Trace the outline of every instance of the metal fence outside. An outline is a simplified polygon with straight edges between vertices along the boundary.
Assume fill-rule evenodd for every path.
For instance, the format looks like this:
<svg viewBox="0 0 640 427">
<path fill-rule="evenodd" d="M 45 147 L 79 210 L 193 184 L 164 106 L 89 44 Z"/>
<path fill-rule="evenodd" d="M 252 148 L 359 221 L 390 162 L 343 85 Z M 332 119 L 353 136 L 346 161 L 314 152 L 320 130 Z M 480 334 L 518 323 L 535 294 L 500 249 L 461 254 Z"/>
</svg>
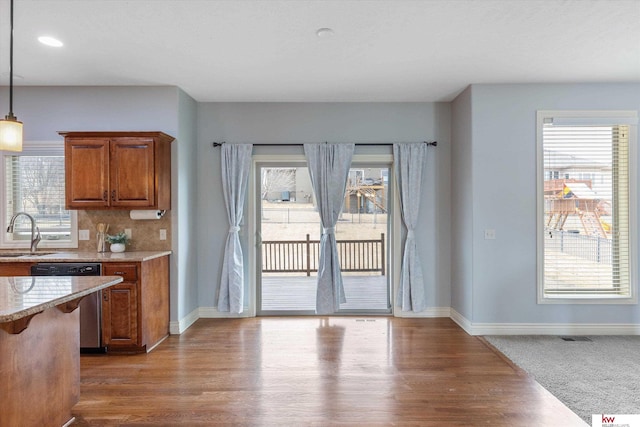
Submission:
<svg viewBox="0 0 640 427">
<path fill-rule="evenodd" d="M 583 235 L 578 233 L 549 229 L 545 229 L 545 250 L 550 250 L 565 253 L 591 261 L 603 264 L 612 264 L 612 243 L 611 239 L 595 236 Z"/>
</svg>

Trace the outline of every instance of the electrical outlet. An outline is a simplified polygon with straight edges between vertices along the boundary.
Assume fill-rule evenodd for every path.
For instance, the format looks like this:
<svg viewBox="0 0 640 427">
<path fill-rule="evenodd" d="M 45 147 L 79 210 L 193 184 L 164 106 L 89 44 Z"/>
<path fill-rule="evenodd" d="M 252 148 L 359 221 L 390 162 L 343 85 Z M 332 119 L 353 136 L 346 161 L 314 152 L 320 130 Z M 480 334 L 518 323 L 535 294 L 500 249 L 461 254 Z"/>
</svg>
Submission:
<svg viewBox="0 0 640 427">
<path fill-rule="evenodd" d="M 496 230 L 494 229 L 485 229 L 484 232 L 484 236 L 485 240 L 492 240 L 496 239 Z"/>
<path fill-rule="evenodd" d="M 90 230 L 82 229 L 78 231 L 78 239 L 82 241 L 86 241 L 90 240 L 90 236 L 89 231 Z"/>
<path fill-rule="evenodd" d="M 166 240 L 167 238 L 167 236 L 166 229 L 160 229 L 159 232 L 159 239 L 162 240 Z"/>
<path fill-rule="evenodd" d="M 130 239 L 132 238 L 132 230 L 127 228 L 123 230 L 125 231 L 124 232 L 126 236 Z"/>
</svg>

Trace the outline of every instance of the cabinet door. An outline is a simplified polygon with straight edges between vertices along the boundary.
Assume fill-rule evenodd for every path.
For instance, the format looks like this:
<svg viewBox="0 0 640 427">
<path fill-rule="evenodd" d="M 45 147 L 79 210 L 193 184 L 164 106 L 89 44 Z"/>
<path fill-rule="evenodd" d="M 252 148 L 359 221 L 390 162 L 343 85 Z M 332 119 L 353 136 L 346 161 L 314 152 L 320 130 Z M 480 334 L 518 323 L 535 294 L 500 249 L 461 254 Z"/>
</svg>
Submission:
<svg viewBox="0 0 640 427">
<path fill-rule="evenodd" d="M 111 187 L 110 202 L 112 207 L 154 207 L 156 203 L 155 196 L 155 171 L 154 142 L 153 138 L 118 138 L 111 141 L 110 170 L 111 177 L 110 182 Z"/>
<path fill-rule="evenodd" d="M 65 177 L 66 207 L 78 209 L 107 207 L 109 203 L 108 187 L 109 183 L 109 139 L 78 139 L 68 138 L 65 142 Z"/>
<path fill-rule="evenodd" d="M 123 282 L 103 291 L 102 312 L 102 333 L 103 345 L 108 346 L 136 346 L 138 342 L 137 305 L 137 283 Z"/>
<path fill-rule="evenodd" d="M 138 265 L 134 263 L 103 263 L 103 276 L 122 276 L 124 281 L 103 291 L 102 312 L 102 329 L 103 345 L 110 347 L 110 350 L 121 348 L 134 348 L 139 346 L 140 328 L 139 320 Z"/>
</svg>

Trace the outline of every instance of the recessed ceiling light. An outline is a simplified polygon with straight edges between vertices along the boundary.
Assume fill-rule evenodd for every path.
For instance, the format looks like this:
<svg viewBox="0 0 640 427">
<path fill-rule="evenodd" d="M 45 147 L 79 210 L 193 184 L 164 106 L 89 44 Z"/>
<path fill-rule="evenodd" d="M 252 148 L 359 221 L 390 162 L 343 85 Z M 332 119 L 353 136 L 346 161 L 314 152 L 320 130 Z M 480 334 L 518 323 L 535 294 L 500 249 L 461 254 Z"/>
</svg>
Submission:
<svg viewBox="0 0 640 427">
<path fill-rule="evenodd" d="M 41 36 L 37 38 L 39 42 L 45 45 L 53 47 L 62 47 L 63 43 L 59 40 L 55 38 L 48 36 Z"/>
<path fill-rule="evenodd" d="M 334 31 L 330 28 L 321 28 L 316 31 L 316 35 L 321 38 L 325 38 L 330 37 L 334 35 Z"/>
</svg>

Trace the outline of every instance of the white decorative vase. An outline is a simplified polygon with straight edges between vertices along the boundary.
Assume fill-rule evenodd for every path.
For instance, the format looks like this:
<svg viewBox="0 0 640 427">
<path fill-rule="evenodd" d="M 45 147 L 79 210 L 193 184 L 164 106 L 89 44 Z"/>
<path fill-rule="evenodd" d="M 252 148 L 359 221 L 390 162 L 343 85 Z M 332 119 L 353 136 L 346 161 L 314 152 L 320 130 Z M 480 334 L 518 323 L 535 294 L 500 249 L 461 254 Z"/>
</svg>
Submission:
<svg viewBox="0 0 640 427">
<path fill-rule="evenodd" d="M 121 243 L 112 243 L 110 246 L 111 253 L 112 252 L 117 253 L 124 252 L 125 250 L 125 244 Z"/>
</svg>

